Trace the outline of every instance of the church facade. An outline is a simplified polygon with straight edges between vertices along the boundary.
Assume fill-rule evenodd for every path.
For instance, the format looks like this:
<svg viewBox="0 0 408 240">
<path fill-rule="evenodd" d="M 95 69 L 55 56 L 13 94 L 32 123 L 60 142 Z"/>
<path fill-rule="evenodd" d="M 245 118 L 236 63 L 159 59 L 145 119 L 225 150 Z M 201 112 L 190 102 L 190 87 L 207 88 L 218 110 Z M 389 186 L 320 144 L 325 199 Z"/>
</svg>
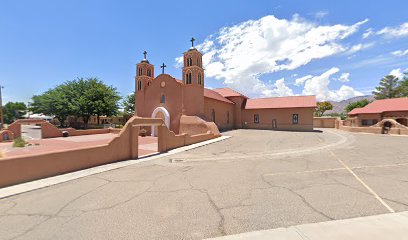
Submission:
<svg viewBox="0 0 408 240">
<path fill-rule="evenodd" d="M 155 77 L 154 65 L 150 64 L 146 57 L 136 65 L 136 92 L 135 115 L 142 117 L 163 118 L 168 128 L 177 134 L 186 132 L 184 125 L 189 121 L 187 117 L 193 116 L 195 122 L 214 122 L 220 130 L 241 129 L 239 128 L 309 131 L 313 130 L 313 115 L 316 105 L 315 96 L 304 96 L 261 98 L 255 99 L 249 98 L 240 93 L 229 88 L 209 89 L 205 87 L 205 73 L 202 64 L 202 54 L 192 44 L 191 48 L 184 53 L 184 65 L 182 69 L 182 81 L 164 73 L 164 63 L 163 67 L 163 73 Z"/>
</svg>

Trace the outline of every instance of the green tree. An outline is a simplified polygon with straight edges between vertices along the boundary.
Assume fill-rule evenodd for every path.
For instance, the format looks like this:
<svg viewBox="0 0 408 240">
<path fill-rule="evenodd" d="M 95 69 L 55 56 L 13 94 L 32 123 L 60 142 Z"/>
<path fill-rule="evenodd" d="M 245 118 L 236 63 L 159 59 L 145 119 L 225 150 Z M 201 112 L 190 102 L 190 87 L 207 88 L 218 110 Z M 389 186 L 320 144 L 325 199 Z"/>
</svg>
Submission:
<svg viewBox="0 0 408 240">
<path fill-rule="evenodd" d="M 333 109 L 333 105 L 328 101 L 323 101 L 325 102 L 319 102 L 318 101 L 316 110 L 315 114 L 318 118 L 319 117 L 323 116 L 324 112 L 329 111 L 327 110 L 331 110 Z"/>
<path fill-rule="evenodd" d="M 115 87 L 105 85 L 104 83 L 96 78 L 79 78 L 72 81 L 68 81 L 60 85 L 53 89 L 51 89 L 41 95 L 33 96 L 32 111 L 36 113 L 41 113 L 55 116 L 62 124 L 66 120 L 68 116 L 82 117 L 86 128 L 89 120 L 92 115 L 96 115 L 98 119 L 98 125 L 100 122 L 100 116 L 112 116 L 118 113 L 120 97 Z"/>
<path fill-rule="evenodd" d="M 32 102 L 30 110 L 34 113 L 44 114 L 46 115 L 55 116 L 63 127 L 64 123 L 68 116 L 72 115 L 74 112 L 71 104 L 69 103 L 72 101 L 67 91 L 67 85 L 63 84 L 58 86 L 53 89 L 50 89 L 44 93 L 40 95 L 36 95 L 32 97 Z"/>
<path fill-rule="evenodd" d="M 362 100 L 350 103 L 346 106 L 344 110 L 348 113 L 349 112 L 356 108 L 360 108 L 365 106 L 369 104 L 371 102 L 367 99 L 362 99 Z"/>
<path fill-rule="evenodd" d="M 4 118 L 5 123 L 9 124 L 13 122 L 18 119 L 22 118 L 25 113 L 26 113 L 27 107 L 24 102 L 9 102 L 3 106 L 3 110 Z"/>
<path fill-rule="evenodd" d="M 124 99 L 122 103 L 123 109 L 125 114 L 130 116 L 133 115 L 134 115 L 135 109 L 135 93 L 130 93 L 132 94 L 127 95 Z"/>
<path fill-rule="evenodd" d="M 73 97 L 72 102 L 74 110 L 75 116 L 80 117 L 81 116 L 86 126 L 92 114 L 97 116 L 98 124 L 100 124 L 100 116 L 113 116 L 118 113 L 120 97 L 116 89 L 112 86 L 107 86 L 101 81 L 96 78 L 80 78 L 73 81 L 68 82 L 67 84 L 71 90 L 70 91 Z"/>
<path fill-rule="evenodd" d="M 376 87 L 376 91 L 373 91 L 373 92 L 375 99 L 382 99 L 395 98 L 400 97 L 400 93 L 399 80 L 396 76 L 390 75 L 388 75 L 383 78 L 382 78 L 380 82 L 379 87 Z"/>
<path fill-rule="evenodd" d="M 408 72 L 406 72 L 405 71 L 404 76 L 400 82 L 399 89 L 400 95 L 403 97 L 408 97 Z"/>
</svg>

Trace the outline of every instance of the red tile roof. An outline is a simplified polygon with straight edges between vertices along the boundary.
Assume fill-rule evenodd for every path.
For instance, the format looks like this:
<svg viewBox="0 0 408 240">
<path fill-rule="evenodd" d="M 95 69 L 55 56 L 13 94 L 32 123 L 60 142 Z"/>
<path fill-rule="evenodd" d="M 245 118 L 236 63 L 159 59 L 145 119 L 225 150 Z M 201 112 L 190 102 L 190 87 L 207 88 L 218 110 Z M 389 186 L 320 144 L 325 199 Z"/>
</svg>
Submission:
<svg viewBox="0 0 408 240">
<path fill-rule="evenodd" d="M 355 108 L 347 114 L 351 115 L 360 114 L 381 113 L 385 112 L 404 111 L 408 111 L 408 98 L 392 98 L 394 99 L 390 99 L 376 100 L 362 108 Z"/>
<path fill-rule="evenodd" d="M 216 91 L 205 88 L 204 89 L 204 97 L 205 97 L 213 99 L 220 101 L 226 102 L 227 103 L 234 104 L 233 102 L 224 97 L 220 94 L 217 92 Z"/>
<path fill-rule="evenodd" d="M 229 88 L 218 88 L 213 90 L 215 91 L 224 97 L 243 97 L 247 98 L 247 97 L 238 92 L 233 90 Z"/>
<path fill-rule="evenodd" d="M 245 109 L 268 109 L 291 108 L 315 108 L 316 106 L 316 97 L 314 96 L 291 96 L 287 97 L 276 97 L 268 98 L 248 99 L 247 101 Z"/>
</svg>

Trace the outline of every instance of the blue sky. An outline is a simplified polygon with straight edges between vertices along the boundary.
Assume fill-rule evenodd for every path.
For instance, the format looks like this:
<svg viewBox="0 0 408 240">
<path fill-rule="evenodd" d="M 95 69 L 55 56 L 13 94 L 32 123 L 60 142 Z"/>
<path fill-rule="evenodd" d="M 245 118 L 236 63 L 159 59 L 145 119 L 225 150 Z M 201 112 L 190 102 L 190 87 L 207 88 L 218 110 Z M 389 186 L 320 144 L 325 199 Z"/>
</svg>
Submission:
<svg viewBox="0 0 408 240">
<path fill-rule="evenodd" d="M 193 36 L 197 39 L 198 48 L 204 53 L 206 69 L 206 86 L 211 88 L 229 86 L 253 97 L 261 97 L 306 94 L 316 94 L 319 100 L 338 100 L 369 93 L 383 76 L 391 72 L 398 74 L 408 68 L 408 2 L 403 0 L 395 1 L 239 1 L 85 1 L 43 1 L 1 0 L 0 11 L 0 84 L 4 86 L 3 93 L 4 101 L 29 101 L 32 95 L 41 93 L 67 80 L 72 80 L 78 77 L 97 77 L 106 83 L 117 87 L 121 94 L 126 95 L 134 90 L 135 64 L 141 60 L 143 51 L 147 49 L 149 61 L 156 65 L 156 74 L 161 72 L 159 66 L 164 62 L 168 67 L 165 71 L 178 79 L 182 76 L 177 60 L 190 45 L 189 39 Z"/>
</svg>

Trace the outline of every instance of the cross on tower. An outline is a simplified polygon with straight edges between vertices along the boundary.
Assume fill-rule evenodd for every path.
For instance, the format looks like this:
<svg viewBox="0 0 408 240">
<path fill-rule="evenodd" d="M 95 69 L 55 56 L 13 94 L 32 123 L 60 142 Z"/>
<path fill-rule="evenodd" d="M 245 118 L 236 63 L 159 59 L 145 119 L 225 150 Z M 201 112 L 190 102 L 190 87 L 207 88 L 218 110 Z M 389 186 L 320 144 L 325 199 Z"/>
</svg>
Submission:
<svg viewBox="0 0 408 240">
<path fill-rule="evenodd" d="M 195 38 L 194 37 L 190 40 L 192 43 L 192 48 L 194 48 L 194 44 Z"/>
<path fill-rule="evenodd" d="M 144 55 L 144 59 L 148 59 L 146 58 L 147 56 L 147 51 L 144 51 L 143 53 Z"/>
<path fill-rule="evenodd" d="M 161 67 L 162 69 L 162 74 L 164 74 L 164 71 L 165 67 L 168 67 L 163 63 Z"/>
</svg>

